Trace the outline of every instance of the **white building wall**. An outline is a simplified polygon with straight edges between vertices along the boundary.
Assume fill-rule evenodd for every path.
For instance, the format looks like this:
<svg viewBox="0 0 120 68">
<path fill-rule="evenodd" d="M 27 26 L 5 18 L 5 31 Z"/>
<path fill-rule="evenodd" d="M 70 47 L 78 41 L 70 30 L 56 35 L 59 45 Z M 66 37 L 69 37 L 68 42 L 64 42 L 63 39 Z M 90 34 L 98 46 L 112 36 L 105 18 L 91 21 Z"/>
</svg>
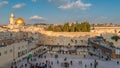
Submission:
<svg viewBox="0 0 120 68">
<path fill-rule="evenodd" d="M 14 45 L 14 59 L 20 58 L 18 56 L 18 52 L 21 52 L 27 50 L 28 46 L 28 42 L 22 41 L 23 42 L 19 42 L 12 45 Z"/>
<path fill-rule="evenodd" d="M 28 46 L 28 42 L 24 41 L 20 41 L 22 42 L 15 43 L 4 47 L 0 47 L 0 54 L 1 52 L 0 59 L 0 67 L 5 65 L 6 64 L 11 61 L 13 61 L 14 58 L 15 60 L 21 57 L 18 57 L 18 52 L 21 52 L 27 50 Z M 11 52 L 11 50 L 12 50 L 12 51 Z M 7 52 L 7 53 L 6 54 L 6 52 Z"/>
<path fill-rule="evenodd" d="M 0 50 L 0 54 L 1 52 L 0 59 L 0 66 L 5 65 L 5 63 L 7 63 L 13 60 L 13 45 L 9 45 L 11 46 L 1 47 Z M 12 51 L 11 52 L 11 50 L 12 50 Z M 5 52 L 6 52 L 6 53 L 5 54 Z"/>
</svg>

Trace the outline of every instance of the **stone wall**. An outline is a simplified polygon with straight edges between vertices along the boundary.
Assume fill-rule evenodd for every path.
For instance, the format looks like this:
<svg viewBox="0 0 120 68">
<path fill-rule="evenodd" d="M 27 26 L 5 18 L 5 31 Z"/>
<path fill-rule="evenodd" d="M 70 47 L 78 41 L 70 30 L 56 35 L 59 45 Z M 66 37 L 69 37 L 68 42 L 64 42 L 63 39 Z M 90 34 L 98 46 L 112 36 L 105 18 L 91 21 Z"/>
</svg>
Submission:
<svg viewBox="0 0 120 68">
<path fill-rule="evenodd" d="M 89 41 L 87 41 L 89 37 L 99 36 L 102 35 L 106 40 L 114 43 L 114 46 L 119 47 L 120 47 L 119 43 L 120 41 L 119 39 L 118 42 L 115 41 L 111 39 L 112 36 L 117 34 L 118 36 L 118 33 L 115 34 L 113 29 L 112 28 L 110 32 L 107 28 L 107 30 L 104 31 L 109 31 L 108 33 L 105 32 L 101 30 L 102 32 L 97 31 L 99 32 L 95 31 L 97 32 L 58 32 L 46 31 L 40 32 L 39 40 L 39 44 L 48 45 L 87 45 L 87 42 Z M 111 32 L 112 31 L 114 32 Z"/>
<path fill-rule="evenodd" d="M 40 32 L 39 40 L 39 44 L 48 45 L 87 45 L 87 39 L 90 37 L 97 36 L 101 34 L 89 32 L 56 32 L 46 31 L 41 33 Z"/>
<path fill-rule="evenodd" d="M 120 27 L 94 27 L 94 30 L 91 30 L 91 32 L 104 33 L 113 33 L 120 34 Z"/>
</svg>

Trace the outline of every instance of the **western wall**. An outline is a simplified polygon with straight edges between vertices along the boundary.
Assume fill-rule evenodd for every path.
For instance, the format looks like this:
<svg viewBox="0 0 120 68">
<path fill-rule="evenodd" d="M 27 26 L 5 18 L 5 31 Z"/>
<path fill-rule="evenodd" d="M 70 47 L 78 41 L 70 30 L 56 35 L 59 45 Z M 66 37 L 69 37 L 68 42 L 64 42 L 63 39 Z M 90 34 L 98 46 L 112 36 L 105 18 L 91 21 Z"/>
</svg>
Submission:
<svg viewBox="0 0 120 68">
<path fill-rule="evenodd" d="M 72 45 L 70 46 L 75 45 L 87 45 L 87 41 L 89 37 L 100 36 L 102 35 L 107 41 L 113 42 L 116 47 L 118 47 L 119 43 L 114 41 L 115 40 L 111 40 L 111 37 L 114 35 L 119 35 L 120 33 L 119 34 L 120 28 L 120 27 L 104 27 L 106 28 L 102 27 L 95 27 L 95 30 L 91 30 L 91 32 L 59 32 L 45 31 L 41 31 L 40 33 L 39 40 L 39 44 L 48 45 Z M 120 41 L 119 39 L 118 41 Z"/>
<path fill-rule="evenodd" d="M 90 37 L 101 35 L 99 33 L 87 32 L 59 32 L 45 31 L 46 32 L 42 32 L 39 37 L 39 42 L 40 44 L 49 45 L 72 45 L 70 46 L 75 45 L 86 45 L 87 43 L 87 39 Z"/>
</svg>

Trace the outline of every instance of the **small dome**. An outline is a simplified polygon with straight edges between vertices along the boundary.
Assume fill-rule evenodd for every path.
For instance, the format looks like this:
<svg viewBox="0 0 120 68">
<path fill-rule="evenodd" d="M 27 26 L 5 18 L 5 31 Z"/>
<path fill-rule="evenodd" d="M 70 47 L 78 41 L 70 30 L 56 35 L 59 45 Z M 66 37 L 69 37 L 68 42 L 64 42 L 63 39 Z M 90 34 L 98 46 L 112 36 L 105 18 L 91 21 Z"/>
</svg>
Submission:
<svg viewBox="0 0 120 68">
<path fill-rule="evenodd" d="M 24 19 L 22 18 L 17 18 L 15 22 L 16 25 L 25 25 Z"/>
</svg>

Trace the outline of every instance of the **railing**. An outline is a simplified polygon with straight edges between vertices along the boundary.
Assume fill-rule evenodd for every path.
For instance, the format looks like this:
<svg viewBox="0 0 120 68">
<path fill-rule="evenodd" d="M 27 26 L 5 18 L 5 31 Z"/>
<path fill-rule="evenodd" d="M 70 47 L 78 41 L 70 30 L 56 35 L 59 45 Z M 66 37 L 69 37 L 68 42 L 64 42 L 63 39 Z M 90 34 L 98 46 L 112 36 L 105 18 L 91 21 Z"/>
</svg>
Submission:
<svg viewBox="0 0 120 68">
<path fill-rule="evenodd" d="M 91 43 L 101 47 L 106 48 L 110 50 L 116 50 L 108 45 L 102 45 L 95 42 L 94 42 L 92 38 L 88 38 L 88 42 L 92 42 Z"/>
</svg>

